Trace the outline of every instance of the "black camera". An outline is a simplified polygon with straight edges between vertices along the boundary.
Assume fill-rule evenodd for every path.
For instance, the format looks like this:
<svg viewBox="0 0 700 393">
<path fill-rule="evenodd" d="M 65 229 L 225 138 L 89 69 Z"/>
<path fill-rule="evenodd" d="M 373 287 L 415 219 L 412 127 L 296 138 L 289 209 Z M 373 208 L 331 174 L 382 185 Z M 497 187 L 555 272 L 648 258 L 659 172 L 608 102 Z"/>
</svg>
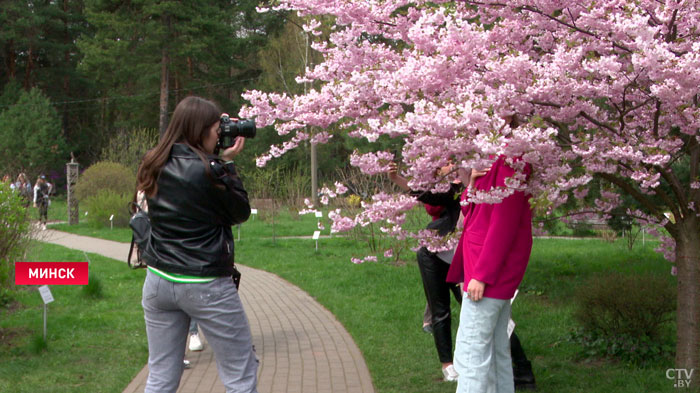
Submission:
<svg viewBox="0 0 700 393">
<path fill-rule="evenodd" d="M 217 148 L 226 149 L 234 145 L 235 139 L 236 137 L 241 136 L 245 138 L 254 138 L 256 134 L 256 125 L 254 120 L 244 120 L 238 121 L 232 120 L 228 114 L 224 113 L 221 117 L 219 126 L 220 132 L 217 144 Z"/>
</svg>

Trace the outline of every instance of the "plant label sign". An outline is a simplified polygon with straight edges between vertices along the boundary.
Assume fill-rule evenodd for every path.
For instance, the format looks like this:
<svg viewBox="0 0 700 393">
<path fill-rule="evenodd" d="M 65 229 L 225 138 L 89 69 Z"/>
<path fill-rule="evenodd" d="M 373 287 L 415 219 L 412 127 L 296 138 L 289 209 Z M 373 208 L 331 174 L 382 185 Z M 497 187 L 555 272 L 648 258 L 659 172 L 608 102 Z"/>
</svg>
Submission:
<svg viewBox="0 0 700 393">
<path fill-rule="evenodd" d="M 40 294 L 44 303 L 45 305 L 54 301 L 54 299 L 51 292 L 49 287 L 47 285 L 43 285 L 38 288 Z"/>
</svg>

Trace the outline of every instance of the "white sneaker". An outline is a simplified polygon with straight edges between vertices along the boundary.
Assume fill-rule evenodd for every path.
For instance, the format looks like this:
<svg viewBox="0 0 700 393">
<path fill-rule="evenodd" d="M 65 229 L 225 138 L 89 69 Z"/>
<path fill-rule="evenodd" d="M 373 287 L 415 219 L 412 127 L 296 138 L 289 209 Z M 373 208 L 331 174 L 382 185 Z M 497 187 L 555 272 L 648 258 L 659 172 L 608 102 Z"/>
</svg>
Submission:
<svg viewBox="0 0 700 393">
<path fill-rule="evenodd" d="M 42 230 L 46 230 L 47 229 L 46 224 L 43 224 L 42 226 Z"/>
<path fill-rule="evenodd" d="M 444 377 L 444 381 L 451 382 L 456 382 L 458 378 L 458 374 L 455 369 L 453 365 L 450 365 L 442 369 L 442 372 Z"/>
<path fill-rule="evenodd" d="M 198 333 L 196 333 L 190 335 L 189 346 L 189 350 L 192 351 L 199 351 L 203 350 L 203 345 L 199 337 Z"/>
<path fill-rule="evenodd" d="M 190 361 L 185 359 L 184 361 L 183 359 L 183 363 L 184 369 L 188 369 L 191 368 L 191 364 Z"/>
</svg>

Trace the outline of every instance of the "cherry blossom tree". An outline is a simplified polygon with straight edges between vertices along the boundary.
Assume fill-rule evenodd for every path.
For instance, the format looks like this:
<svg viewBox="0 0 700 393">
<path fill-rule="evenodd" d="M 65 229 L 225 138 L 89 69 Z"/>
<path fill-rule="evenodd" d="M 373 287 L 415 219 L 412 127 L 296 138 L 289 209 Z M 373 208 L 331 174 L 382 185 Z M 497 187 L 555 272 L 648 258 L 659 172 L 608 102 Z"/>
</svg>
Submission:
<svg viewBox="0 0 700 393">
<path fill-rule="evenodd" d="M 320 87 L 300 96 L 250 91 L 244 96 L 251 104 L 242 110 L 241 116 L 256 117 L 259 126 L 274 125 L 278 133 L 289 136 L 289 140 L 258 159 L 259 166 L 303 142 L 323 143 L 334 135 L 325 130 L 333 124 L 373 143 L 382 134 L 405 141 L 400 157 L 385 151 L 353 155 L 350 162 L 370 175 L 388 170 L 390 162 L 400 160 L 411 189 L 444 191 L 455 175 L 438 178 L 435 169 L 452 161 L 462 168 L 485 168 L 499 155 L 507 156 L 516 171 L 505 188 L 469 196 L 475 202 L 495 203 L 519 188 L 531 192 L 533 205 L 549 213 L 572 197 L 583 201 L 592 186 L 598 187 L 589 208 L 605 215 L 620 204 L 622 194 L 633 197 L 639 208 L 626 212 L 644 225 L 658 228 L 666 258 L 676 265 L 678 288 L 676 365 L 680 368 L 700 368 L 700 112 L 698 98 L 700 86 L 700 1 L 682 0 L 516 0 L 512 1 L 334 0 L 279 0 L 266 9 L 289 9 L 311 19 L 304 29 L 312 36 L 320 34 L 313 16 L 330 15 L 336 20 L 329 40 L 314 42 L 313 48 L 323 54 L 324 61 L 298 77 L 297 82 L 313 81 Z M 404 196 L 381 194 L 363 205 L 364 211 L 355 217 L 345 217 L 337 210 L 332 216 L 336 231 L 381 220 L 386 231 L 402 237 L 402 216 L 416 201 Z M 533 166 L 533 174 L 526 182 L 521 170 L 526 162 Z M 522 123 L 512 127 L 502 119 L 515 114 Z"/>
</svg>

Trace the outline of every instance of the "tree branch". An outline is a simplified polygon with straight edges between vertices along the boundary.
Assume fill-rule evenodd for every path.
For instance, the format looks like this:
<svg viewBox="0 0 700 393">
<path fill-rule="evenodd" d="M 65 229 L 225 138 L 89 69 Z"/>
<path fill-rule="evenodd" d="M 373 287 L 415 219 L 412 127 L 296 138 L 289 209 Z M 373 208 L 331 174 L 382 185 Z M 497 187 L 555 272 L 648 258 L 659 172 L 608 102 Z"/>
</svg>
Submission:
<svg viewBox="0 0 700 393">
<path fill-rule="evenodd" d="M 689 138 L 688 148 L 690 159 L 690 163 L 689 184 L 696 182 L 700 182 L 699 176 L 700 162 L 700 145 L 697 140 L 695 136 L 690 135 Z M 696 189 L 690 188 L 689 193 L 689 199 L 695 203 L 696 210 L 700 208 L 700 189 Z"/>
<path fill-rule="evenodd" d="M 676 39 L 677 35 L 677 30 L 676 21 L 678 10 L 676 9 L 673 13 L 672 17 L 667 27 L 669 33 L 666 37 L 665 42 L 669 43 L 673 42 Z"/>
<path fill-rule="evenodd" d="M 680 210 L 678 213 L 682 213 L 682 216 L 686 217 L 688 214 L 688 207 L 687 209 L 688 202 L 683 193 L 683 188 L 677 176 L 672 172 L 666 171 L 665 168 L 655 167 L 664 179 L 668 183 L 672 190 L 678 201 L 678 206 Z M 673 205 L 668 206 L 673 208 Z M 673 214 L 676 214 L 675 210 Z"/>
<path fill-rule="evenodd" d="M 665 217 L 662 211 L 660 211 L 654 202 L 631 185 L 619 177 L 606 173 L 596 172 L 594 175 L 615 185 L 634 198 L 652 214 L 657 217 L 661 222 Z"/>
<path fill-rule="evenodd" d="M 656 139 L 657 138 L 658 138 L 659 121 L 661 112 L 661 103 L 658 99 L 656 102 L 656 110 L 654 114 L 653 132 Z"/>
<path fill-rule="evenodd" d="M 592 123 L 600 128 L 606 129 L 607 130 L 614 134 L 617 134 L 617 130 L 614 129 L 614 128 L 603 123 L 589 115 L 584 111 L 580 111 L 579 115 Z"/>
<path fill-rule="evenodd" d="M 568 23 L 553 16 L 547 14 L 538 9 L 531 6 L 524 6 L 520 8 L 537 14 L 547 18 L 563 25 L 583 34 L 588 35 L 597 39 L 601 39 L 598 35 L 592 32 L 582 29 L 578 27 L 572 23 Z M 621 49 L 629 53 L 633 53 L 633 51 L 621 44 L 615 42 L 611 42 L 614 47 Z"/>
<path fill-rule="evenodd" d="M 537 219 L 533 218 L 533 222 L 542 223 L 554 221 L 559 220 L 562 218 L 573 217 L 578 215 L 591 214 L 595 214 L 600 215 L 600 212 L 596 210 L 583 210 L 564 214 L 556 217 L 552 216 L 546 216 L 545 218 Z M 613 215 L 615 214 L 609 213 L 605 213 L 608 214 Z"/>
<path fill-rule="evenodd" d="M 666 205 L 667 205 L 674 215 L 679 216 L 680 212 L 677 207 L 680 203 L 681 199 L 677 199 L 679 203 L 675 203 L 669 195 L 661 188 L 658 187 L 653 190 L 656 195 L 663 200 Z M 663 168 L 660 168 L 649 165 L 645 165 L 645 168 L 649 170 L 654 169 L 661 173 Z M 634 171 L 631 167 L 622 162 L 617 163 L 622 166 L 629 171 Z M 666 181 L 669 182 L 669 180 L 665 178 Z"/>
<path fill-rule="evenodd" d="M 543 119 L 558 129 L 557 138 L 561 143 L 558 145 L 563 146 L 569 146 L 567 147 L 573 146 L 573 142 L 571 140 L 570 133 L 567 127 L 562 123 L 555 120 L 549 117 Z"/>
</svg>

